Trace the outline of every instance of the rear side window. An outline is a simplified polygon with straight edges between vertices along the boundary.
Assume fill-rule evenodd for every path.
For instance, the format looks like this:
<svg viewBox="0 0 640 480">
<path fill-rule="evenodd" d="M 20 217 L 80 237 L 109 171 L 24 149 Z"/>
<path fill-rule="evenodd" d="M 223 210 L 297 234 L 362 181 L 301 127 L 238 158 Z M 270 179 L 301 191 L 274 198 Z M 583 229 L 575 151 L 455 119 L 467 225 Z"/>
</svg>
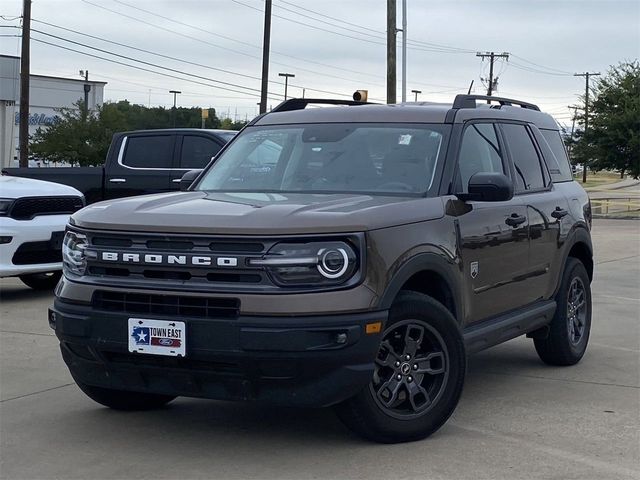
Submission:
<svg viewBox="0 0 640 480">
<path fill-rule="evenodd" d="M 540 130 L 544 139 L 547 143 L 554 157 L 546 159 L 551 177 L 554 183 L 560 182 L 573 181 L 572 173 L 565 147 L 559 132 L 554 130 Z"/>
<path fill-rule="evenodd" d="M 541 162 L 537 150 L 527 129 L 524 125 L 510 124 L 503 124 L 502 126 L 515 168 L 516 192 L 519 192 L 542 189 L 546 186 Z"/>
<path fill-rule="evenodd" d="M 458 162 L 458 168 L 457 191 L 464 193 L 468 193 L 468 184 L 469 180 L 475 173 L 484 172 L 504 173 L 502 158 L 502 153 L 498 141 L 494 125 L 490 123 L 476 123 L 470 125 L 465 129 L 462 141 Z"/>
<path fill-rule="evenodd" d="M 212 139 L 206 137 L 193 135 L 188 135 L 183 137 L 180 164 L 180 168 L 187 169 L 202 169 L 209 163 L 211 159 L 222 147 Z"/>
<path fill-rule="evenodd" d="M 136 136 L 128 137 L 122 162 L 126 166 L 137 168 L 171 168 L 174 148 L 174 135 L 149 135 L 147 136 Z"/>
</svg>

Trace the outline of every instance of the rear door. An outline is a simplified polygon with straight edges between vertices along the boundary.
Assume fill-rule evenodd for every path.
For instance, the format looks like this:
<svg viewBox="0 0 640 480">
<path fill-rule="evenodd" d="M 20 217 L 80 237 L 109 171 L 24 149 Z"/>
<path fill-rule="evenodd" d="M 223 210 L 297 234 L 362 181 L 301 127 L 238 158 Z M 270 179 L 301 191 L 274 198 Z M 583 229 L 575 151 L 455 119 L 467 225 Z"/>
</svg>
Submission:
<svg viewBox="0 0 640 480">
<path fill-rule="evenodd" d="M 466 324 L 474 323 L 519 307 L 522 303 L 520 295 L 523 288 L 520 279 L 527 268 L 528 250 L 528 225 L 526 209 L 519 198 L 515 197 L 509 201 L 499 202 L 470 201 L 465 203 L 457 217 L 460 253 L 465 281 L 466 313 Z M 455 178 L 455 191 L 466 193 L 469 179 L 477 172 L 496 172 L 511 176 L 503 144 L 493 123 L 481 122 L 470 122 L 465 125 L 458 157 L 457 172 Z"/>
<path fill-rule="evenodd" d="M 171 182 L 176 143 L 176 135 L 171 133 L 158 133 L 131 134 L 123 138 L 116 161 L 106 166 L 105 177 L 105 198 L 110 199 L 152 193 L 166 192 L 177 189 Z"/>
<path fill-rule="evenodd" d="M 183 134 L 178 137 L 177 162 L 174 169 L 171 173 L 171 181 L 177 190 L 179 186 L 180 179 L 185 172 L 196 169 L 204 169 L 225 144 L 223 140 L 210 136 L 194 133 L 192 134 Z"/>
<path fill-rule="evenodd" d="M 529 235 L 530 243 L 528 264 L 529 268 L 523 283 L 526 287 L 523 291 L 522 303 L 530 303 L 540 299 L 549 298 L 555 289 L 557 274 L 561 267 L 560 247 L 567 230 L 565 217 L 568 213 L 568 202 L 562 193 L 554 187 L 547 165 L 543 159 L 543 152 L 551 156 L 548 145 L 543 140 L 536 128 L 530 125 L 510 123 L 503 123 L 501 126 L 515 175 L 515 194 L 526 207 L 529 225 Z"/>
</svg>

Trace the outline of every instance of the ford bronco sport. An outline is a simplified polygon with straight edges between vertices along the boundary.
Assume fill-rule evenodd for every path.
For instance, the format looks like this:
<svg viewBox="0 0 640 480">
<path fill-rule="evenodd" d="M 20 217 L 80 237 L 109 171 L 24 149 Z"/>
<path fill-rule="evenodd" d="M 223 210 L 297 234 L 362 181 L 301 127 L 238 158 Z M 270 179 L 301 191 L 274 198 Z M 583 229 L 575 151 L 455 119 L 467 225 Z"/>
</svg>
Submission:
<svg viewBox="0 0 640 480">
<path fill-rule="evenodd" d="M 292 99 L 252 121 L 204 171 L 184 176 L 185 191 L 96 203 L 72 215 L 64 241 L 64 273 L 48 320 L 60 341 L 62 355 L 80 389 L 95 401 L 112 408 L 129 410 L 159 407 L 179 396 L 258 401 L 295 406 L 334 406 L 343 423 L 364 437 L 381 442 L 409 441 L 426 437 L 441 427 L 456 407 L 463 387 L 467 355 L 524 334 L 531 338 L 542 361 L 552 365 L 573 365 L 582 358 L 588 343 L 591 318 L 590 284 L 593 273 L 590 203 L 584 190 L 574 181 L 556 122 L 534 105 L 504 98 L 458 95 L 452 105 L 419 103 L 378 105 L 326 100 Z M 345 105 L 326 108 L 304 108 L 319 103 Z"/>
</svg>

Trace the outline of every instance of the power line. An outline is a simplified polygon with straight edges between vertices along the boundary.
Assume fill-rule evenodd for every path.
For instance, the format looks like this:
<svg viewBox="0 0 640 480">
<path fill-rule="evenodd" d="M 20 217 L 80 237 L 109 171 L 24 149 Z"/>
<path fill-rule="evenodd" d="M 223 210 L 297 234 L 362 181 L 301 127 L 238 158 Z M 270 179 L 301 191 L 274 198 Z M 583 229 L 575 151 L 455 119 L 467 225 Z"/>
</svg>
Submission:
<svg viewBox="0 0 640 480">
<path fill-rule="evenodd" d="M 121 58 L 157 68 L 182 74 L 187 74 L 183 71 L 160 65 L 150 62 L 120 54 L 83 43 L 72 40 L 56 35 L 41 31 L 42 30 L 33 29 L 33 31 L 50 37 L 80 46 Z M 255 92 L 259 92 L 261 90 L 233 83 L 214 79 L 194 74 L 188 74 L 190 76 L 225 85 L 237 88 L 241 88 Z"/>
<path fill-rule="evenodd" d="M 143 71 L 163 76 L 210 87 L 247 95 L 247 92 L 240 91 L 227 88 L 216 85 L 174 75 L 165 73 L 134 65 L 97 55 L 67 47 L 58 44 L 35 38 L 32 38 L 31 40 L 61 49 L 77 53 L 86 56 L 102 60 Z M 270 99 L 280 101 L 280 98 L 269 97 Z M 178 72 L 188 76 L 193 76 L 193 75 L 183 72 Z"/>
<path fill-rule="evenodd" d="M 182 33 L 144 20 L 106 7 L 92 2 L 88 0 L 80 0 L 83 2 L 93 6 L 141 23 L 168 32 L 217 48 L 233 52 L 240 55 L 259 60 L 261 60 L 261 57 L 243 52 L 216 44 L 203 39 Z M 280 65 L 289 68 L 307 72 L 322 76 L 334 78 L 359 84 L 363 83 L 352 78 L 343 77 L 327 73 L 328 72 L 320 72 L 279 62 L 271 62 L 274 64 Z"/>
<path fill-rule="evenodd" d="M 255 80 L 260 80 L 259 77 L 249 75 L 218 68 L 178 58 L 125 44 L 75 30 L 39 20 L 34 21 L 69 32 L 116 45 L 168 59 L 204 68 L 229 74 L 236 75 Z M 71 40 L 67 38 L 55 35 L 39 30 L 34 29 L 33 31 L 58 39 L 100 51 L 104 53 L 108 53 L 116 56 L 120 56 L 119 54 Z M 339 92 L 330 91 L 309 87 L 304 87 L 308 90 L 321 93 L 349 97 L 352 95 Z M 271 80 L 268 81 L 272 84 L 283 85 L 283 83 Z M 254 90 L 249 87 L 231 84 L 233 86 Z M 222 81 L 210 79 L 216 83 Z M 301 86 L 291 84 L 296 87 L 301 88 Z M 140 60 L 134 59 L 143 63 L 146 63 Z"/>
<path fill-rule="evenodd" d="M 120 0 L 112 0 L 128 7 L 165 20 L 217 37 L 221 38 L 260 50 L 262 47 L 247 42 L 213 32 L 195 25 L 180 21 L 139 7 Z M 297 60 L 325 67 L 369 77 L 374 78 L 380 78 L 378 75 L 368 74 L 364 72 L 348 69 L 341 67 L 336 67 L 332 65 L 303 58 L 287 54 L 273 50 L 271 50 L 271 53 L 291 58 Z"/>
</svg>

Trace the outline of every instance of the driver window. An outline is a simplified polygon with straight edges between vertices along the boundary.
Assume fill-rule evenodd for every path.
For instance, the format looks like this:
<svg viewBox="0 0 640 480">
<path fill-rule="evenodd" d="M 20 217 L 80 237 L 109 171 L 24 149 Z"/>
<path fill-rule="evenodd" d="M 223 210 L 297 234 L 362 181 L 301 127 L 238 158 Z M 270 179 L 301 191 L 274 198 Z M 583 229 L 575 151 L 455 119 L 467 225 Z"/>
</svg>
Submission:
<svg viewBox="0 0 640 480">
<path fill-rule="evenodd" d="M 502 158 L 502 154 L 496 133 L 495 126 L 490 123 L 476 123 L 468 126 L 464 132 L 458 159 L 457 191 L 463 193 L 468 193 L 468 184 L 469 180 L 475 173 L 482 172 L 489 172 L 504 173 Z"/>
</svg>

